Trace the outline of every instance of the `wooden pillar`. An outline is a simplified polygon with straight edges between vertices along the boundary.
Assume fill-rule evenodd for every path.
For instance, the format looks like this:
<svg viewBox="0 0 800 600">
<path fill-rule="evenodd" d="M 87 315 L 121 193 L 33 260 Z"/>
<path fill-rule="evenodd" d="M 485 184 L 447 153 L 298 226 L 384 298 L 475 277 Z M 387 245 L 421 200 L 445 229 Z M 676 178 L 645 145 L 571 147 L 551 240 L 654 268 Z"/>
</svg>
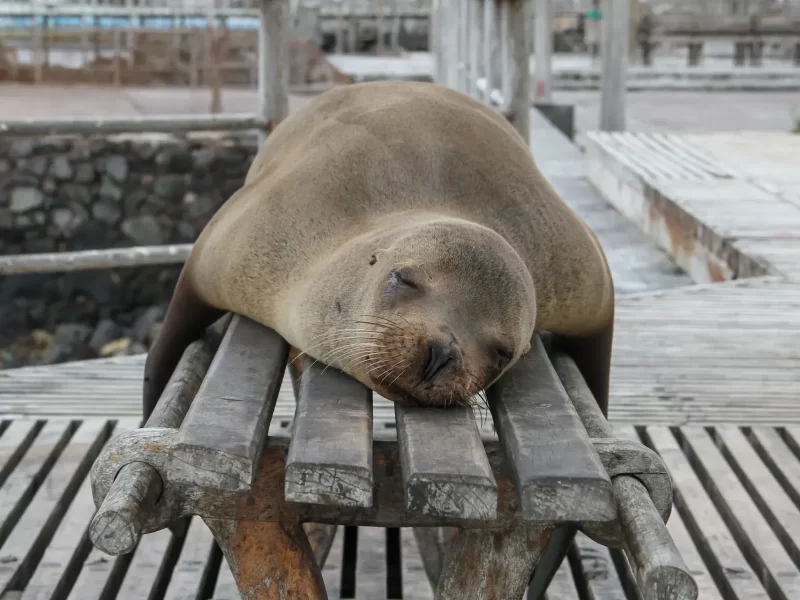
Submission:
<svg viewBox="0 0 800 600">
<path fill-rule="evenodd" d="M 113 44 L 113 85 L 118 88 L 121 84 L 121 31 L 119 27 L 114 27 L 112 34 Z"/>
<path fill-rule="evenodd" d="M 604 0 L 603 7 L 602 64 L 602 79 L 600 121 L 600 130 L 607 131 L 621 131 L 625 129 L 625 102 L 627 78 L 629 21 L 628 15 L 630 4 L 624 1 L 612 0 Z"/>
<path fill-rule="evenodd" d="M 483 65 L 483 79 L 485 80 L 486 86 L 484 93 L 484 100 L 487 105 L 491 105 L 491 96 L 494 80 L 494 49 L 497 43 L 495 19 L 496 15 L 495 4 L 495 0 L 483 0 L 483 41 L 482 45 L 483 57 L 482 61 Z"/>
<path fill-rule="evenodd" d="M 378 0 L 376 7 L 376 17 L 377 53 L 381 55 L 385 54 L 385 25 L 384 2 L 383 0 Z"/>
<path fill-rule="evenodd" d="M 391 29 L 390 46 L 392 52 L 395 53 L 399 52 L 400 47 L 399 40 L 401 28 L 401 8 L 399 0 L 394 0 L 393 4 Z"/>
<path fill-rule="evenodd" d="M 458 66 L 458 90 L 468 94 L 469 80 L 471 76 L 469 72 L 469 53 L 468 26 L 469 16 L 467 3 L 463 0 L 456 3 L 457 33 L 457 46 L 458 50 L 456 58 Z"/>
<path fill-rule="evenodd" d="M 477 86 L 477 79 L 483 75 L 483 71 L 480 66 L 482 31 L 483 6 L 481 0 L 468 0 L 469 9 L 468 12 L 468 34 L 469 70 L 468 93 L 472 96 L 478 98 L 479 94 Z"/>
<path fill-rule="evenodd" d="M 289 109 L 288 102 L 288 45 L 289 0 L 261 0 L 259 39 L 259 95 L 260 103 L 259 114 L 276 125 L 288 116 Z M 265 134 L 261 133 L 260 139 L 264 140 Z"/>
<path fill-rule="evenodd" d="M 511 51 L 512 75 L 510 82 L 509 110 L 511 114 L 511 123 L 527 143 L 529 139 L 531 97 L 530 82 L 530 46 L 531 0 L 507 0 L 509 4 L 509 42 Z"/>
<path fill-rule="evenodd" d="M 551 0 L 535 0 L 534 17 L 534 36 L 535 78 L 534 97 L 536 102 L 550 102 L 552 91 L 552 52 L 553 42 L 551 28 Z"/>
</svg>

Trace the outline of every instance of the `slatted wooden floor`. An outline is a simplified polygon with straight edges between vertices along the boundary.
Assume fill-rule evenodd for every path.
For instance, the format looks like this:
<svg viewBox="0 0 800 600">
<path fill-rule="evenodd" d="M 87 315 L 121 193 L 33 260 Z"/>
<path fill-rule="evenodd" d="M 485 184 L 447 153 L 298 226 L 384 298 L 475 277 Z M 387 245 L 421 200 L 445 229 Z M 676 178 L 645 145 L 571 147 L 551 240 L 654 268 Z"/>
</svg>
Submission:
<svg viewBox="0 0 800 600">
<path fill-rule="evenodd" d="M 203 521 L 194 517 L 185 531 L 146 534 L 133 554 L 114 559 L 92 548 L 85 529 L 95 510 L 87 474 L 93 461 L 110 435 L 137 426 L 136 420 L 19 420 L 0 422 L 0 600 L 140 600 L 234 600 L 237 596 L 229 571 Z M 701 600 L 800 599 L 800 427 L 644 427 L 618 427 L 619 436 L 639 439 L 662 455 L 675 481 L 675 507 L 667 527 L 699 583 Z M 433 597 L 410 529 L 340 528 L 323 572 L 330 598 L 426 600 Z M 549 600 L 619 600 L 631 598 L 631 574 L 625 557 L 580 536 L 549 591 Z"/>
</svg>

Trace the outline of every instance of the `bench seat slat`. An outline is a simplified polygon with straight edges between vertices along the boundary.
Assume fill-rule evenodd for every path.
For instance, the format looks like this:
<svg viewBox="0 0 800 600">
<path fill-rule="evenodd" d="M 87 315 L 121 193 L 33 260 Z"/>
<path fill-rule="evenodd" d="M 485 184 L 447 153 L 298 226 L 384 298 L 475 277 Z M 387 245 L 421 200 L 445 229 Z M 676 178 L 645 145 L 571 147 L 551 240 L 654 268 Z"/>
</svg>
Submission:
<svg viewBox="0 0 800 600">
<path fill-rule="evenodd" d="M 296 415 L 286 465 L 285 496 L 287 501 L 355 507 L 371 507 L 373 494 L 372 445 L 373 432 L 372 391 L 355 379 L 317 363 L 305 369 L 302 376 Z"/>
<path fill-rule="evenodd" d="M 472 408 L 463 407 L 441 409 L 426 407 L 409 407 L 396 404 L 395 409 L 400 457 L 405 499 L 407 509 L 418 514 L 481 520 L 493 519 L 497 513 L 497 486 L 480 435 Z"/>
<path fill-rule="evenodd" d="M 206 484 L 233 490 L 248 488 L 256 471 L 286 365 L 288 354 L 288 345 L 276 332 L 240 315 L 234 315 L 218 350 L 175 439 L 170 458 L 177 474 L 184 470 L 193 482 L 202 477 Z"/>
<path fill-rule="evenodd" d="M 575 409 L 572 405 L 537 335 L 533 337 L 531 350 L 488 391 L 496 428 L 510 465 L 521 500 L 525 520 L 558 520 L 606 522 L 616 517 L 611 481 Z"/>
</svg>

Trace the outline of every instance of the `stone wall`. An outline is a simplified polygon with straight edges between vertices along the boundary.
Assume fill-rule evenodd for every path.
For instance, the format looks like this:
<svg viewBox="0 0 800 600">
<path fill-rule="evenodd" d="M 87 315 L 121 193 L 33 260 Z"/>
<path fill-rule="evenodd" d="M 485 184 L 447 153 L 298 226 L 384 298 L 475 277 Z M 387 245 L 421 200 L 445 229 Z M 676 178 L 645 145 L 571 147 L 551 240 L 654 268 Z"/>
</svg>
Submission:
<svg viewBox="0 0 800 600">
<path fill-rule="evenodd" d="M 161 135 L 100 137 L 0 138 L 0 255 L 192 242 L 223 201 L 241 185 L 256 150 L 255 135 L 194 135 L 181 137 Z M 102 321 L 110 332 L 109 320 L 116 325 L 119 336 L 132 335 L 145 344 L 147 324 L 169 300 L 180 265 L 50 274 L 15 275 L 0 278 L 0 349 L 38 329 L 53 333 L 64 324 L 73 328 L 61 338 L 86 342 Z M 20 362 L 7 354 L 0 364 Z M 54 349 L 49 353 L 63 355 L 66 351 Z M 98 354 L 101 344 L 96 340 L 94 354 Z M 84 327 L 77 334 L 75 324 Z"/>
</svg>

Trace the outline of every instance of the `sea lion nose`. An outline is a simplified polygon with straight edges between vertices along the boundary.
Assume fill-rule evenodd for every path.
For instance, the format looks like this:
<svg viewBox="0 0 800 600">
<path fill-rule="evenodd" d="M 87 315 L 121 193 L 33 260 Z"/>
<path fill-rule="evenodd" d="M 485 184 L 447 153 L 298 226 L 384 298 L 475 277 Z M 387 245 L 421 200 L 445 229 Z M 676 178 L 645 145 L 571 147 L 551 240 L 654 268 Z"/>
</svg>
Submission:
<svg viewBox="0 0 800 600">
<path fill-rule="evenodd" d="M 444 370 L 453 365 L 458 359 L 459 354 L 457 348 L 452 344 L 447 344 L 437 341 L 430 341 L 428 344 L 428 353 L 427 360 L 423 364 L 421 377 L 422 381 L 429 381 L 435 377 Z"/>
</svg>

